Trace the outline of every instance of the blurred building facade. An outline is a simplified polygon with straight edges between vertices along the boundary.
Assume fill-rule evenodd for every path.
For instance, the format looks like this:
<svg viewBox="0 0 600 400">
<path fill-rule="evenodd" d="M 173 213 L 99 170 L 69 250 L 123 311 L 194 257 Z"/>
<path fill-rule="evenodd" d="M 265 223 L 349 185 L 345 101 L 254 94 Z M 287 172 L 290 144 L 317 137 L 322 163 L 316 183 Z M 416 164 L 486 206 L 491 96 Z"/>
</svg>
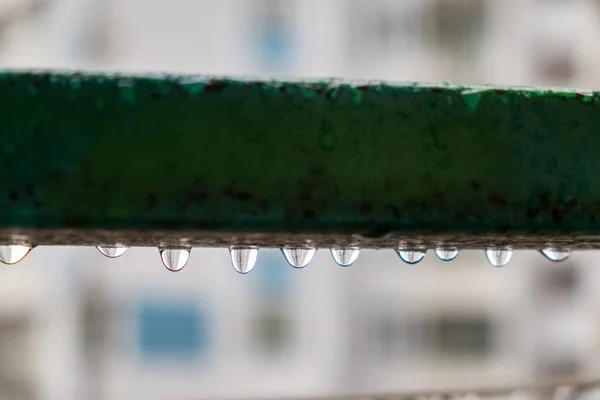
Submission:
<svg viewBox="0 0 600 400">
<path fill-rule="evenodd" d="M 517 85 L 564 85 L 594 89 L 600 80 L 595 67 L 600 57 L 600 6 L 597 0 L 223 0 L 158 0 L 150 2 L 138 0 L 4 0 L 0 6 L 0 62 L 7 67 L 79 68 L 147 72 L 161 71 L 227 75 L 334 77 L 370 79 L 434 81 L 452 81 L 458 83 L 487 83 Z"/>
<path fill-rule="evenodd" d="M 118 260 L 106 260 L 91 249 L 36 249 L 21 265 L 2 269 L 0 313 L 0 399 L 18 399 L 253 398 L 378 391 L 414 390 L 472 382 L 482 384 L 598 370 L 600 351 L 600 283 L 598 253 L 577 253 L 564 263 L 554 265 L 534 252 L 517 253 L 509 267 L 497 271 L 488 265 L 482 252 L 465 252 L 448 265 L 430 254 L 420 265 L 406 266 L 390 251 L 364 252 L 355 266 L 345 269 L 335 266 L 325 250 L 318 251 L 315 261 L 305 270 L 292 270 L 276 250 L 261 251 L 258 267 L 246 277 L 234 273 L 225 250 L 194 250 L 189 267 L 173 275 L 162 269 L 156 250 L 133 249 Z M 210 0 L 6 0 L 0 3 L 0 66 L 15 68 L 60 68 L 144 72 L 160 71 L 243 76 L 292 76 L 564 86 L 598 89 L 600 78 L 594 68 L 600 58 L 600 2 L 592 0 Z"/>
<path fill-rule="evenodd" d="M 438 260 L 432 252 L 418 265 L 403 264 L 392 250 L 364 251 L 355 265 L 347 269 L 336 266 L 327 250 L 321 249 L 306 270 L 290 268 L 278 250 L 262 249 L 257 267 L 248 275 L 239 275 L 231 267 L 226 249 L 194 249 L 189 265 L 180 273 L 169 273 L 161 264 L 156 249 L 133 248 L 118 260 L 105 259 L 93 248 L 38 248 L 16 267 L 5 267 L 0 285 L 4 301 L 0 303 L 0 390 L 3 399 L 254 398 L 296 397 L 332 394 L 405 391 L 514 383 L 559 375 L 595 373 L 600 369 L 600 291 L 600 259 L 597 252 L 579 252 L 563 263 L 552 263 L 533 251 L 518 251 L 510 265 L 500 270 L 489 266 L 482 251 L 464 251 L 451 264 Z"/>
</svg>

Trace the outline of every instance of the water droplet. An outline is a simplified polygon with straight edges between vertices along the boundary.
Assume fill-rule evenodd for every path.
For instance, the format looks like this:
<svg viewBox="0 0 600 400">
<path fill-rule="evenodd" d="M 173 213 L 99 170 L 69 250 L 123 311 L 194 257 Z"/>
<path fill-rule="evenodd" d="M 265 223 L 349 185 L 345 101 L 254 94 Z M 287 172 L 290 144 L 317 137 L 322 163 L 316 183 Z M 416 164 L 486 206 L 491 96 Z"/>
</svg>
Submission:
<svg viewBox="0 0 600 400">
<path fill-rule="evenodd" d="M 489 262 L 495 267 L 501 267 L 505 266 L 509 262 L 512 257 L 512 253 L 513 253 L 512 249 L 507 248 L 501 249 L 495 249 L 491 248 L 486 250 L 486 256 Z"/>
<path fill-rule="evenodd" d="M 336 248 L 332 248 L 331 253 L 334 260 L 338 265 L 343 267 L 347 267 L 353 264 L 357 259 L 359 255 L 360 251 L 358 247 L 352 246 L 354 247 Z"/>
<path fill-rule="evenodd" d="M 4 245 L 0 247 L 0 262 L 11 265 L 19 262 L 28 254 L 32 247 L 21 245 Z"/>
<path fill-rule="evenodd" d="M 182 270 L 185 266 L 189 258 L 191 249 L 187 248 L 167 248 L 163 249 L 159 249 L 160 253 L 161 259 L 165 267 L 171 271 L 176 272 Z"/>
<path fill-rule="evenodd" d="M 446 262 L 454 260 L 458 255 L 459 254 L 459 250 L 455 248 L 439 248 L 435 250 L 435 252 L 436 256 L 441 260 Z"/>
<path fill-rule="evenodd" d="M 125 246 L 97 246 L 97 249 L 105 256 L 110 258 L 114 258 L 118 257 L 122 255 L 127 251 L 129 247 Z"/>
<path fill-rule="evenodd" d="M 570 253 L 570 250 L 566 249 L 549 248 L 541 249 L 541 253 L 550 260 L 556 262 L 562 261 L 569 257 Z"/>
<path fill-rule="evenodd" d="M 290 265 L 296 268 L 303 268 L 307 266 L 310 262 L 315 254 L 316 250 L 315 248 L 283 248 L 282 251 L 286 259 Z"/>
<path fill-rule="evenodd" d="M 236 247 L 232 246 L 229 250 L 232 263 L 234 268 L 238 273 L 245 274 L 251 271 L 254 267 L 256 263 L 258 254 L 258 249 L 251 247 Z"/>
<path fill-rule="evenodd" d="M 425 256 L 426 254 L 426 250 L 401 250 L 400 248 L 397 252 L 402 261 L 409 264 L 416 264 L 422 260 Z"/>
</svg>

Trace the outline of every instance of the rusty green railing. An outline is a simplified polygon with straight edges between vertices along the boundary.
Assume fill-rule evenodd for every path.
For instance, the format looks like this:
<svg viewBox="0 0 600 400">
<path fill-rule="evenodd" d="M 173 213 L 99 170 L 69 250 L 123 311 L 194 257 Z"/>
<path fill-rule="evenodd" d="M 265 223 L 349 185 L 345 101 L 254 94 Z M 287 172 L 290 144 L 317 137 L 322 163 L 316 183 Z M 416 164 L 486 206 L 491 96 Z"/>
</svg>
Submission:
<svg viewBox="0 0 600 400">
<path fill-rule="evenodd" d="M 600 93 L 493 87 L 342 82 L 337 80 L 280 82 L 181 76 L 130 76 L 48 72 L 5 72 L 0 75 L 0 242 L 42 244 L 104 244 L 123 242 L 132 245 L 182 244 L 216 246 L 242 243 L 263 246 L 280 246 L 311 241 L 320 246 L 359 244 L 363 247 L 392 247 L 403 241 L 426 246 L 441 242 L 462 247 L 511 244 L 517 247 L 539 247 L 541 242 L 573 247 L 600 245 Z"/>
</svg>

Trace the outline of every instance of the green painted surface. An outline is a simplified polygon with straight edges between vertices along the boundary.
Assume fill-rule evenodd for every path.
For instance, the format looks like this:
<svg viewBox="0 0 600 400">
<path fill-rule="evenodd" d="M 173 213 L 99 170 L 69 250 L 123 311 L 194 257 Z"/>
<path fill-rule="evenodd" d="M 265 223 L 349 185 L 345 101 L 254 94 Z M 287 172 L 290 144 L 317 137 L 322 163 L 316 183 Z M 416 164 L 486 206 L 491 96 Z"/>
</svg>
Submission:
<svg viewBox="0 0 600 400">
<path fill-rule="evenodd" d="M 544 90 L 372 83 L 363 85 L 334 81 L 308 82 L 265 82 L 195 77 L 162 77 L 100 76 L 63 73 L 4 73 L 0 75 L 0 228 L 57 228 L 143 230 L 204 230 L 224 232 L 290 232 L 357 233 L 375 237 L 390 232 L 406 234 L 452 233 L 459 234 L 600 234 L 600 94 Z"/>
</svg>

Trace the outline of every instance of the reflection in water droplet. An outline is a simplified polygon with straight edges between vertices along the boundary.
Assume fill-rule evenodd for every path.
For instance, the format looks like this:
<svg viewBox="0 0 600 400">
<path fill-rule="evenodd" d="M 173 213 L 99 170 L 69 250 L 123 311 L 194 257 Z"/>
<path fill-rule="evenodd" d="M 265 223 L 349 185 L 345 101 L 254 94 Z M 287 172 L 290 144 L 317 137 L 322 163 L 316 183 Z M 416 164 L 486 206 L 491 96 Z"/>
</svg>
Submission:
<svg viewBox="0 0 600 400">
<path fill-rule="evenodd" d="M 397 252 L 402 261 L 409 264 L 415 264 L 419 262 L 424 258 L 426 254 L 426 250 L 407 250 L 399 249 Z"/>
<path fill-rule="evenodd" d="M 317 249 L 311 248 L 283 248 L 282 251 L 288 263 L 292 266 L 296 268 L 304 268 L 309 264 L 313 257 Z"/>
<path fill-rule="evenodd" d="M 125 246 L 97 246 L 97 249 L 105 256 L 110 258 L 114 258 L 118 257 L 122 255 L 127 251 L 129 247 Z"/>
<path fill-rule="evenodd" d="M 251 271 L 254 267 L 256 263 L 258 254 L 258 248 L 248 247 L 239 247 L 233 246 L 229 249 L 232 263 L 234 268 L 238 273 L 245 274 Z"/>
<path fill-rule="evenodd" d="M 458 255 L 459 254 L 459 250 L 455 248 L 439 248 L 435 250 L 435 253 L 438 258 L 443 261 L 451 261 L 455 259 Z"/>
<path fill-rule="evenodd" d="M 19 262 L 28 254 L 32 247 L 20 245 L 4 245 L 0 247 L 0 262 L 11 265 Z"/>
<path fill-rule="evenodd" d="M 176 272 L 182 270 L 186 265 L 190 255 L 190 248 L 166 248 L 164 249 L 159 249 L 160 253 L 161 259 L 165 267 L 171 271 Z"/>
<path fill-rule="evenodd" d="M 512 249 L 505 248 L 503 249 L 486 249 L 486 256 L 489 262 L 495 267 L 501 267 L 505 266 L 509 262 L 512 257 L 512 253 L 513 253 Z"/>
<path fill-rule="evenodd" d="M 557 262 L 562 261 L 569 257 L 570 253 L 570 250 L 566 249 L 549 248 L 541 249 L 541 253 L 549 259 L 549 260 Z"/>
<path fill-rule="evenodd" d="M 352 246 L 354 247 L 336 248 L 332 248 L 331 253 L 334 260 L 338 265 L 343 267 L 347 267 L 353 264 L 357 259 L 359 255 L 360 251 L 358 247 Z"/>
</svg>

